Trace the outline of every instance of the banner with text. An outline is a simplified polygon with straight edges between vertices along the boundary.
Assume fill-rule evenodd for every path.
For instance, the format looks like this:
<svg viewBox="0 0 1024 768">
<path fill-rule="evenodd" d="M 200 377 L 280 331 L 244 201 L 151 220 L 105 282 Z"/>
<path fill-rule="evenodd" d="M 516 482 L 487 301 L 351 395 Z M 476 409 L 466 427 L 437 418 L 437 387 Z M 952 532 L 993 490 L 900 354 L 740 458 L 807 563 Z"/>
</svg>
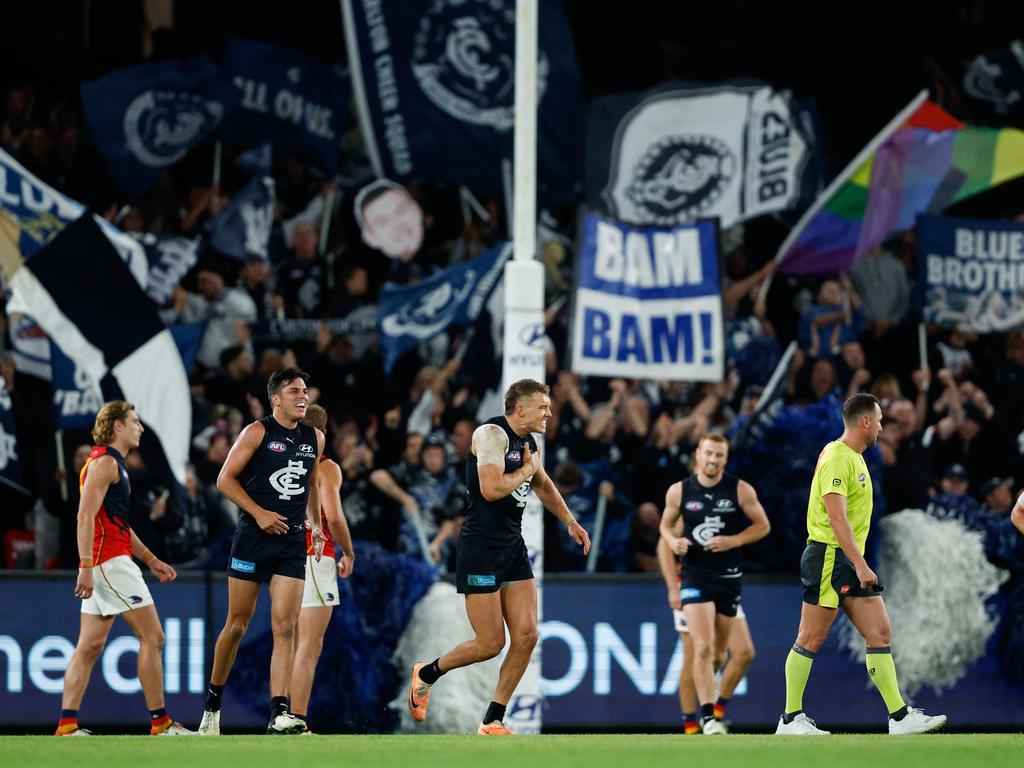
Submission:
<svg viewBox="0 0 1024 768">
<path fill-rule="evenodd" d="M 581 374 L 632 378 L 718 381 L 724 376 L 724 340 L 720 282 L 717 222 L 711 220 L 669 228 L 635 227 L 590 213 L 583 216 L 573 328 L 573 371 Z"/>
<path fill-rule="evenodd" d="M 789 96 L 764 83 L 703 85 L 670 83 L 647 92 L 609 95 L 595 100 L 587 110 L 585 175 L 586 204 L 632 224 L 666 226 L 718 216 L 723 227 L 763 214 L 790 209 L 808 201 L 816 186 L 816 166 L 810 162 L 814 140 L 807 137 Z"/>
<path fill-rule="evenodd" d="M 976 332 L 1003 332 L 1024 327 L 1024 223 L 1008 221 L 989 221 L 947 218 L 922 214 L 917 223 L 920 285 L 924 294 L 923 315 L 926 322 L 962 326 Z"/>
</svg>

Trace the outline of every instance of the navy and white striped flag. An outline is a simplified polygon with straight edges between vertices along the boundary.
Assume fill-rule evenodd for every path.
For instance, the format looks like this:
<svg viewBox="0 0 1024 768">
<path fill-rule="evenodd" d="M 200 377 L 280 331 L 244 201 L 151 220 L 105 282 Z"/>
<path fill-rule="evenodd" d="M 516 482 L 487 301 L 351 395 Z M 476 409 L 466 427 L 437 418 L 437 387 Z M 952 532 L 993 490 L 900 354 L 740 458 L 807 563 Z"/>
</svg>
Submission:
<svg viewBox="0 0 1024 768">
<path fill-rule="evenodd" d="M 104 400 L 123 399 L 134 403 L 147 430 L 140 448 L 149 461 L 165 462 L 178 481 L 184 484 L 190 439 L 192 408 L 186 370 L 171 331 L 161 323 L 154 305 L 92 216 L 86 215 L 71 224 L 29 260 L 25 261 L 14 244 L 18 240 L 8 217 L 0 241 L 0 266 L 36 321 L 52 340 L 90 380 L 99 382 Z"/>
</svg>

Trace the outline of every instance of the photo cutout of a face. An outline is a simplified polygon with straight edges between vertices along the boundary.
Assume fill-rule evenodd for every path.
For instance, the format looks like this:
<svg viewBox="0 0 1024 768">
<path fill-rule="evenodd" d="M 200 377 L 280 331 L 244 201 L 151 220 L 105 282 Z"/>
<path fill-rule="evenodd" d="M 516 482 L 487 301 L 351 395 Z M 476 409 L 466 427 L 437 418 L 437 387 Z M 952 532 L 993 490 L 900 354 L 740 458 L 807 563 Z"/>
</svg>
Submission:
<svg viewBox="0 0 1024 768">
<path fill-rule="evenodd" d="M 424 236 L 423 213 L 419 205 L 404 187 L 387 179 L 380 179 L 363 188 L 357 195 L 354 202 L 355 217 L 360 227 L 363 240 L 370 246 L 382 252 L 388 257 L 406 262 L 410 261 L 420 249 Z"/>
</svg>

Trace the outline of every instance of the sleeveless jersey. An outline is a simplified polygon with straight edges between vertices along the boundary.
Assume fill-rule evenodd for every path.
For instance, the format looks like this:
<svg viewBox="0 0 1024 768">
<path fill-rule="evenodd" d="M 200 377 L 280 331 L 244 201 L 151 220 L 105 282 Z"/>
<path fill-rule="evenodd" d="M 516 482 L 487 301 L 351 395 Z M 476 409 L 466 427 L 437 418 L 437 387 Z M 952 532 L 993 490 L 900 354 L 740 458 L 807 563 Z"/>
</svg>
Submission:
<svg viewBox="0 0 1024 768">
<path fill-rule="evenodd" d="M 470 451 L 467 458 L 466 479 L 468 501 L 465 519 L 460 535 L 460 542 L 471 544 L 491 546 L 503 546 L 515 544 L 521 537 L 522 517 L 533 478 L 522 484 L 506 497 L 495 501 L 488 501 L 481 495 L 477 457 Z M 536 454 L 538 447 L 532 433 L 520 438 L 512 429 L 503 415 L 484 422 L 500 427 L 507 435 L 509 444 L 505 454 L 504 474 L 515 471 L 523 466 L 523 445 L 528 443 L 532 453 Z"/>
<path fill-rule="evenodd" d="M 331 534 L 329 525 L 327 523 L 324 511 L 323 505 L 321 505 L 321 524 L 322 532 L 326 540 L 324 546 L 323 553 L 323 557 L 329 557 L 334 558 L 336 553 L 335 544 Z M 311 529 L 307 521 L 305 526 L 306 530 L 306 549 L 307 555 L 314 556 L 313 544 L 311 534 Z M 328 458 L 321 455 L 320 461 L 321 465 Z"/>
<path fill-rule="evenodd" d="M 118 465 L 119 481 L 109 486 L 95 520 L 92 556 L 94 565 L 99 565 L 115 557 L 123 555 L 131 556 L 131 530 L 129 524 L 129 500 L 130 488 L 128 476 L 122 455 L 111 446 L 97 446 L 92 449 L 80 474 L 80 493 L 84 486 L 88 470 L 93 461 L 104 456 L 112 456 Z"/>
<path fill-rule="evenodd" d="M 681 511 L 684 519 L 684 536 L 691 541 L 691 546 L 681 561 L 684 572 L 698 570 L 716 576 L 734 578 L 742 576 L 742 549 L 737 548 L 724 552 L 715 553 L 705 548 L 706 543 L 716 535 L 735 535 L 748 527 L 749 522 L 738 501 L 738 478 L 726 473 L 714 487 L 703 487 L 694 473 L 682 481 Z"/>
<path fill-rule="evenodd" d="M 298 538 L 305 535 L 306 511 L 309 481 L 317 456 L 317 442 L 315 428 L 299 423 L 295 429 L 286 429 L 271 415 L 260 420 L 265 432 L 260 444 L 237 478 L 244 491 L 262 508 L 282 515 L 287 518 L 289 532 L 281 535 L 265 534 L 251 515 L 243 512 L 239 517 L 238 526 L 251 532 L 276 538 Z"/>
</svg>

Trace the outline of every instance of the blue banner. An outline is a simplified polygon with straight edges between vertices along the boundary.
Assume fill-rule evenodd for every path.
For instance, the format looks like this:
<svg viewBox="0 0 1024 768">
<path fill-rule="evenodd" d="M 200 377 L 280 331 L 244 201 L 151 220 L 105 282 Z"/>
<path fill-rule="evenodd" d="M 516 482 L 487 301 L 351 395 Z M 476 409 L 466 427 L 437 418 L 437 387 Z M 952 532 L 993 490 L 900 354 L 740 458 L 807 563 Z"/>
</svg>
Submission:
<svg viewBox="0 0 1024 768">
<path fill-rule="evenodd" d="M 683 655 L 661 580 L 625 583 L 610 580 L 558 579 L 547 576 L 544 585 L 544 620 L 541 627 L 545 727 L 681 727 L 677 683 Z M 744 584 L 742 601 L 758 656 L 729 704 L 728 717 L 736 727 L 773 728 L 786 702 L 784 666 L 799 624 L 802 589 L 796 577 L 788 584 Z M 882 700 L 869 682 L 862 662 L 851 661 L 840 649 L 835 630 L 816 657 L 804 701 L 806 711 L 823 727 L 870 727 L 883 733 L 887 714 Z M 1024 686 L 1010 682 L 1000 671 L 994 641 L 988 655 L 970 667 L 967 675 L 951 690 L 940 696 L 927 689 L 917 693 L 912 704 L 928 711 L 945 713 L 958 728 L 983 725 L 1016 727 L 1024 717 Z M 509 712 L 505 719 L 514 727 L 516 712 Z"/>
<path fill-rule="evenodd" d="M 254 176 L 246 186 L 233 197 L 229 205 L 217 216 L 206 224 L 207 244 L 221 254 L 243 261 L 252 260 L 269 260 L 268 251 L 276 201 L 274 179 L 269 176 Z"/>
<path fill-rule="evenodd" d="M 410 183 L 429 178 L 464 184 L 498 198 L 502 193 L 502 160 L 512 160 L 515 42 L 515 0 L 389 0 L 342 0 L 349 59 L 364 137 L 376 175 Z M 560 0 L 547 0 L 539 4 L 538 119 L 538 193 L 542 201 L 556 203 L 574 201 L 582 169 L 582 97 L 572 38 Z"/>
<path fill-rule="evenodd" d="M 388 286 L 382 291 L 379 303 L 380 345 L 385 357 L 385 369 L 389 372 L 400 355 L 453 325 L 473 325 L 501 276 L 504 264 L 511 253 L 511 244 L 505 243 L 472 260 L 442 271 L 414 285 L 400 287 Z"/>
<path fill-rule="evenodd" d="M 95 144 L 104 157 L 123 192 L 130 197 L 137 198 L 166 170 L 214 132 L 237 101 L 237 95 L 222 71 L 204 55 L 191 60 L 155 62 L 115 71 L 98 80 L 84 83 L 81 88 L 82 102 Z"/>
<path fill-rule="evenodd" d="M 11 395 L 7 388 L 4 378 L 0 375 L 0 481 L 26 494 L 30 492 L 22 486 L 21 462 L 18 453 L 17 438 L 13 416 Z"/>
<path fill-rule="evenodd" d="M 629 226 L 589 212 L 582 220 L 573 327 L 573 371 L 580 374 L 632 378 L 718 381 L 723 377 L 724 343 L 716 221 L 707 221 L 667 228 Z"/>
<path fill-rule="evenodd" d="M 199 239 L 173 236 L 161 236 L 145 233 L 133 233 L 129 235 L 143 247 L 148 261 L 148 281 L 146 287 L 147 294 L 157 306 L 162 307 L 167 303 L 173 291 L 198 260 Z"/>
<path fill-rule="evenodd" d="M 924 303 L 923 315 L 926 322 L 962 327 L 977 332 L 1003 332 L 1024 327 L 1024 223 L 1009 221 L 984 221 L 921 215 L 917 223 L 918 276 Z"/>
<path fill-rule="evenodd" d="M 245 144 L 268 140 L 279 153 L 291 154 L 313 163 L 330 174 L 335 173 L 350 92 L 350 83 L 340 67 L 324 65 L 297 51 L 252 40 L 230 37 L 224 56 L 224 71 L 235 85 L 240 101 L 240 109 L 225 125 L 225 134 L 233 140 Z"/>
</svg>

